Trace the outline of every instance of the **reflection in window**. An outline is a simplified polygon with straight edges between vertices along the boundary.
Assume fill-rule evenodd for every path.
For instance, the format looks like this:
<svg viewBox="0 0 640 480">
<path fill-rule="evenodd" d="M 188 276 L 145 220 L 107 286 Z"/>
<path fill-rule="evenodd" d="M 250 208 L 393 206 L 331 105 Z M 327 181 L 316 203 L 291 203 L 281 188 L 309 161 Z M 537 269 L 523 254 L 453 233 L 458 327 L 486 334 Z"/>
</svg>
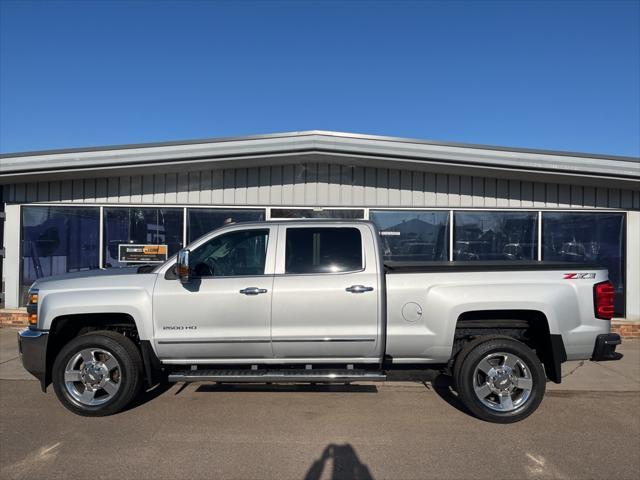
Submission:
<svg viewBox="0 0 640 480">
<path fill-rule="evenodd" d="M 318 273 L 333 273 L 359 270 L 363 267 L 362 254 L 362 244 L 360 231 L 355 228 L 287 228 L 286 236 L 285 272 L 293 274 Z"/>
<path fill-rule="evenodd" d="M 183 225 L 183 210 L 174 208 L 104 208 L 104 263 L 105 267 L 121 267 L 129 265 L 118 260 L 118 246 L 122 244 L 167 245 L 168 249 L 168 257 L 174 254 L 182 247 Z"/>
<path fill-rule="evenodd" d="M 609 268 L 609 279 L 615 284 L 615 312 L 617 316 L 624 316 L 624 258 L 623 254 L 624 236 L 624 213 L 587 213 L 543 212 L 542 218 L 543 250 L 543 260 L 571 261 L 597 264 Z"/>
<path fill-rule="evenodd" d="M 271 219 L 278 219 L 313 218 L 341 219 L 364 219 L 364 209 L 291 209 L 271 208 Z"/>
<path fill-rule="evenodd" d="M 454 212 L 454 219 L 455 232 L 454 239 L 454 260 L 537 260 L 537 212 L 491 212 Z"/>
<path fill-rule="evenodd" d="M 198 277 L 243 276 L 264 275 L 269 229 L 263 229 L 259 230 L 245 230 L 232 232 L 215 237 L 199 247 L 191 255 L 190 262 L 192 266 L 194 275 Z"/>
<path fill-rule="evenodd" d="M 48 276 L 95 268 L 99 267 L 99 209 L 95 207 L 54 207 L 26 206 L 22 209 L 22 233 L 21 304 L 25 304 L 28 288 L 36 279 Z"/>
<path fill-rule="evenodd" d="M 228 223 L 236 223 L 252 221 L 261 221 L 265 219 L 265 215 L 264 210 L 260 209 L 249 210 L 241 209 L 207 209 L 193 208 L 188 210 L 188 243 L 192 242 L 202 236 Z"/>
<path fill-rule="evenodd" d="M 448 261 L 448 228 L 449 213 L 444 211 L 370 211 L 370 220 L 376 224 L 380 232 L 382 248 L 385 260 L 398 261 Z"/>
</svg>

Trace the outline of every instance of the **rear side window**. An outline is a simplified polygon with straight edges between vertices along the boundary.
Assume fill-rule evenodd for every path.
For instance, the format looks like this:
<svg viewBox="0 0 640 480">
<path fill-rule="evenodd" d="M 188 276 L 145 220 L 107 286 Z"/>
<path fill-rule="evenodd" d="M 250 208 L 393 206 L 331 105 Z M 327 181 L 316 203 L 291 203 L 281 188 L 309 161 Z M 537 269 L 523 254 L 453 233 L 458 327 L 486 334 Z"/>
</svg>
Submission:
<svg viewBox="0 0 640 480">
<path fill-rule="evenodd" d="M 286 237 L 285 272 L 291 274 L 322 273 L 332 273 L 359 270 L 363 267 L 362 254 L 362 243 L 360 231 L 355 228 L 287 228 Z"/>
</svg>

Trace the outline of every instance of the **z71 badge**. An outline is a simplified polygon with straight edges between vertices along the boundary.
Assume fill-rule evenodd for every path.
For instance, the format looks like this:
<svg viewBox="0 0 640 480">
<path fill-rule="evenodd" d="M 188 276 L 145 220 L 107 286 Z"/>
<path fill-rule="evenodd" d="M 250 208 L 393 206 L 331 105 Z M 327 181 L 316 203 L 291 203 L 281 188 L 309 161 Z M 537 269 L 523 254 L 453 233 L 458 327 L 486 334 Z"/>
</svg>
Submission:
<svg viewBox="0 0 640 480">
<path fill-rule="evenodd" d="M 596 273 L 565 273 L 564 275 L 564 279 L 595 279 L 596 275 Z"/>
</svg>

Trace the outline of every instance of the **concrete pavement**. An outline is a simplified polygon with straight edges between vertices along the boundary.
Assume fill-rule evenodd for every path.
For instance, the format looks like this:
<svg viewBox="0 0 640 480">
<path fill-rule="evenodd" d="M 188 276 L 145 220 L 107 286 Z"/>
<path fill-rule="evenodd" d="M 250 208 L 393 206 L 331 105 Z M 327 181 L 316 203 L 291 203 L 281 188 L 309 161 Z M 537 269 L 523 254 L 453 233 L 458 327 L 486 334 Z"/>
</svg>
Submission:
<svg viewBox="0 0 640 480">
<path fill-rule="evenodd" d="M 640 472 L 640 342 L 624 342 L 622 361 L 597 364 L 590 362 L 565 364 L 565 381 L 557 387 L 549 383 L 549 391 L 539 410 L 525 421 L 511 425 L 496 425 L 482 422 L 462 412 L 444 377 L 431 375 L 426 382 L 409 381 L 406 375 L 389 383 L 342 386 L 222 386 L 203 384 L 166 386 L 147 393 L 132 409 L 108 418 L 83 418 L 69 413 L 58 402 L 51 389 L 43 395 L 34 380 L 0 380 L 0 479 L 91 478 L 148 479 L 180 478 L 203 479 L 218 478 L 393 479 L 497 479 L 598 478 L 637 479 Z M 15 332 L 0 329 L 0 378 L 26 378 L 12 348 Z"/>
</svg>

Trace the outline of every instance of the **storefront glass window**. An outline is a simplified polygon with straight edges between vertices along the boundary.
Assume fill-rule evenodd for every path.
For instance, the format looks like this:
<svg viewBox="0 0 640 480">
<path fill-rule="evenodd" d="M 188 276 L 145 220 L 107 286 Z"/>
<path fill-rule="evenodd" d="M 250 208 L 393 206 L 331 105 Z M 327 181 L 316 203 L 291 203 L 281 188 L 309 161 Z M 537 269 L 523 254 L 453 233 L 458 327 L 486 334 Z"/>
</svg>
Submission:
<svg viewBox="0 0 640 480">
<path fill-rule="evenodd" d="M 454 212 L 454 260 L 537 260 L 537 212 L 511 212 L 480 211 L 476 212 Z"/>
<path fill-rule="evenodd" d="M 445 211 L 370 211 L 370 219 L 379 228 L 385 260 L 398 261 L 448 261 L 448 243 L 449 213 Z"/>
<path fill-rule="evenodd" d="M 364 209 L 291 209 L 273 208 L 271 211 L 271 218 L 276 219 L 318 218 L 339 219 L 364 219 Z"/>
<path fill-rule="evenodd" d="M 571 261 L 596 264 L 609 268 L 609 279 L 615 284 L 615 312 L 617 316 L 624 316 L 624 223 L 625 215 L 621 213 L 595 213 L 543 212 L 542 217 L 543 253 L 543 260 Z"/>
<path fill-rule="evenodd" d="M 104 208 L 104 267 L 124 267 L 130 263 L 119 261 L 119 245 L 124 244 L 157 245 L 166 245 L 168 258 L 174 254 L 182 247 L 183 229 L 183 209 L 171 208 Z"/>
<path fill-rule="evenodd" d="M 213 230 L 222 226 L 226 223 L 237 223 L 251 221 L 261 221 L 265 219 L 265 211 L 261 209 L 245 210 L 247 209 L 209 209 L 193 208 L 188 210 L 188 242 L 192 242 L 202 236 Z"/>
<path fill-rule="evenodd" d="M 91 207 L 62 207 L 22 206 L 21 279 L 20 294 L 21 304 L 25 304 L 28 288 L 35 280 L 43 277 L 99 267 L 99 208 Z"/>
</svg>

